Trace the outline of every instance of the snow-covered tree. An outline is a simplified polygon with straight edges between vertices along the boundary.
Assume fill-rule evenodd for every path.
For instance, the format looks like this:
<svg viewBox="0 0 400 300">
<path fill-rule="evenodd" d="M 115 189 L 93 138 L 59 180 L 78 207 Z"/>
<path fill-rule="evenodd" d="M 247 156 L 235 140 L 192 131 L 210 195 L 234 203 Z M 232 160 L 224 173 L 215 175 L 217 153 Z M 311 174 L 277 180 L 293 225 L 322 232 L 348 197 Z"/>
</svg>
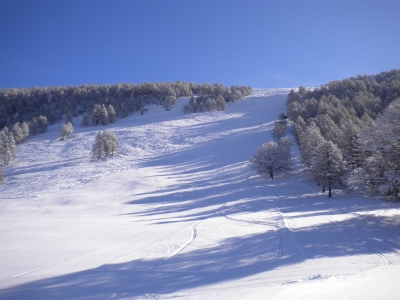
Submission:
<svg viewBox="0 0 400 300">
<path fill-rule="evenodd" d="M 102 158 L 102 157 L 104 153 L 105 157 L 113 156 L 115 152 L 117 152 L 119 148 L 119 143 L 118 139 L 114 133 L 110 131 L 105 130 L 104 132 L 100 131 L 97 134 L 95 138 L 94 144 L 92 146 L 92 156 L 97 157 L 98 159 Z"/>
<path fill-rule="evenodd" d="M 286 133 L 286 124 L 280 122 L 276 122 L 272 131 L 272 137 L 278 141 L 279 141 L 279 139 L 283 137 Z"/>
<path fill-rule="evenodd" d="M 213 103 L 211 99 L 209 98 L 207 98 L 205 102 L 205 107 L 206 111 L 210 112 L 211 111 L 213 110 Z"/>
<path fill-rule="evenodd" d="M 104 147 L 104 151 L 106 155 L 106 157 L 113 156 L 115 152 L 117 152 L 119 148 L 119 143 L 118 139 L 114 133 L 110 131 L 106 130 L 105 130 L 102 137 L 104 142 L 103 143 Z"/>
<path fill-rule="evenodd" d="M 19 122 L 18 122 L 14 124 L 11 130 L 12 133 L 14 137 L 15 141 L 16 145 L 17 144 L 21 143 L 24 139 L 24 135 L 21 127 Z"/>
<path fill-rule="evenodd" d="M 169 96 L 167 96 L 163 102 L 163 104 L 164 108 L 168 111 L 172 109 L 173 105 L 175 105 L 176 101 L 176 97 L 171 95 Z"/>
<path fill-rule="evenodd" d="M 290 146 L 293 144 L 291 140 L 287 137 L 282 137 L 280 140 L 279 138 L 278 145 L 287 148 L 285 149 L 290 149 Z"/>
<path fill-rule="evenodd" d="M 306 125 L 303 118 L 299 115 L 297 118 L 295 123 L 293 127 L 293 130 L 296 140 L 297 143 L 300 144 L 300 140 L 302 139 L 303 132 L 305 131 L 306 127 Z"/>
<path fill-rule="evenodd" d="M 215 101 L 216 105 L 218 111 L 223 110 L 225 110 L 227 105 L 225 100 L 222 96 L 218 96 Z"/>
<path fill-rule="evenodd" d="M 311 164 L 311 160 L 314 154 L 315 149 L 320 145 L 325 142 L 325 140 L 321 134 L 319 129 L 314 122 L 311 122 L 302 135 L 300 141 L 302 158 L 304 163 L 308 168 Z"/>
<path fill-rule="evenodd" d="M 96 104 L 93 109 L 91 117 L 92 125 L 96 126 L 101 123 L 102 108 L 101 107 L 99 104 Z"/>
<path fill-rule="evenodd" d="M 290 154 L 290 150 L 288 147 L 288 143 L 280 144 L 280 145 L 274 142 L 267 142 L 269 143 L 264 143 L 261 147 L 257 149 L 257 153 L 250 159 L 250 166 L 257 172 L 261 174 L 265 173 L 269 174 L 270 178 L 274 180 L 274 173 L 281 171 L 289 170 L 292 162 Z"/>
<path fill-rule="evenodd" d="M 104 143 L 102 136 L 103 136 L 103 132 L 102 131 L 98 131 L 93 145 L 92 144 L 92 148 L 91 152 L 93 157 L 94 155 L 98 159 L 102 158 L 104 147 L 103 143 Z"/>
<path fill-rule="evenodd" d="M 378 195 L 385 196 L 396 199 L 396 201 L 400 199 L 400 119 L 400 99 L 396 99 L 384 110 L 383 114 L 378 116 L 373 126 L 365 129 L 361 132 L 362 144 L 361 146 L 366 157 L 351 179 L 351 185 L 355 188 L 365 188 L 366 192 L 373 195 Z"/>
<path fill-rule="evenodd" d="M 84 111 L 82 118 L 81 126 L 84 127 L 85 127 L 89 126 L 90 122 L 90 117 L 89 113 L 85 112 Z"/>
<path fill-rule="evenodd" d="M 116 120 L 116 113 L 113 106 L 110 103 L 107 108 L 109 122 L 112 123 L 114 123 Z"/>
<path fill-rule="evenodd" d="M 286 127 L 287 123 L 287 120 L 288 118 L 283 111 L 281 111 L 278 116 L 278 122 L 284 124 Z"/>
<path fill-rule="evenodd" d="M 102 125 L 107 125 L 109 122 L 108 112 L 107 109 L 104 104 L 101 106 L 101 110 L 100 121 Z"/>
<path fill-rule="evenodd" d="M 7 165 L 16 157 L 16 146 L 14 138 L 12 132 L 9 131 L 7 127 L 6 127 L 1 131 L 0 132 L 0 156 L 6 166 Z"/>
<path fill-rule="evenodd" d="M 69 122 L 65 124 L 59 129 L 59 137 L 61 141 L 62 141 L 67 138 L 69 138 L 70 134 L 72 134 L 74 129 L 71 123 Z"/>
<path fill-rule="evenodd" d="M 359 166 L 362 160 L 361 142 L 359 138 L 360 128 L 350 120 L 344 120 L 341 124 L 340 128 L 341 130 L 340 147 L 342 150 L 343 156 L 346 161 L 351 168 L 352 172 L 354 172 L 355 168 Z"/>
<path fill-rule="evenodd" d="M 21 125 L 22 135 L 23 133 L 23 138 L 21 142 L 23 142 L 29 137 L 30 133 L 29 127 L 28 123 L 24 122 Z"/>
<path fill-rule="evenodd" d="M 325 186 L 327 186 L 329 191 L 329 197 L 333 196 L 332 195 L 332 188 L 344 188 L 346 185 L 346 180 L 345 175 L 347 171 L 346 167 L 346 163 L 343 159 L 340 149 L 336 145 L 330 141 L 325 141 L 318 146 L 315 150 L 311 160 L 311 165 L 308 170 L 311 177 L 317 180 L 317 181 L 323 188 L 323 192 L 325 192 Z"/>
<path fill-rule="evenodd" d="M 47 118 L 44 116 L 40 116 L 36 118 L 37 120 L 38 129 L 40 133 L 43 133 L 47 131 L 48 121 L 47 123 Z"/>
<path fill-rule="evenodd" d="M 188 105 L 191 112 L 196 113 L 198 109 L 198 105 L 195 97 L 193 96 L 191 96 L 189 100 L 189 104 Z"/>
<path fill-rule="evenodd" d="M 29 123 L 29 129 L 32 134 L 32 135 L 36 135 L 38 132 L 38 123 L 36 118 L 32 118 L 30 122 Z"/>
</svg>

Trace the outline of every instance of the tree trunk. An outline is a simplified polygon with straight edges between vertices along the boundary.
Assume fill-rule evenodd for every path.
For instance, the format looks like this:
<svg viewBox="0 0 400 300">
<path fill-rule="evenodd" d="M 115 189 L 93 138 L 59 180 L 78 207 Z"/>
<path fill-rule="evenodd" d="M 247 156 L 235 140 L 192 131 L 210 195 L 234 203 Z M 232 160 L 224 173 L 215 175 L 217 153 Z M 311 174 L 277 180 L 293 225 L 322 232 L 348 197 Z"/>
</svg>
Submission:
<svg viewBox="0 0 400 300">
<path fill-rule="evenodd" d="M 325 184 L 323 184 L 322 191 L 324 194 L 325 192 Z"/>
<path fill-rule="evenodd" d="M 331 190 L 331 186 L 329 186 L 329 196 L 331 199 L 332 195 Z"/>
<path fill-rule="evenodd" d="M 274 179 L 273 175 L 273 171 L 270 171 L 270 179 Z"/>
</svg>

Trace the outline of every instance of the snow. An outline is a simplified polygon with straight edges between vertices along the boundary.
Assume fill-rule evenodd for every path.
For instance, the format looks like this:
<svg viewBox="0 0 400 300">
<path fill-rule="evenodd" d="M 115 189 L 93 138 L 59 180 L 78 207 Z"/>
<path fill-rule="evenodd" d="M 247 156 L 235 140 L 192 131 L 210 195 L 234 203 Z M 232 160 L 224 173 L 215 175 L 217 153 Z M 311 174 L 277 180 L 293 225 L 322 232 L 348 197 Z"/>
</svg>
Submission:
<svg viewBox="0 0 400 300">
<path fill-rule="evenodd" d="M 182 107 L 189 99 L 181 98 L 172 110 L 167 112 L 160 106 L 151 106 L 144 115 L 135 114 L 107 126 L 79 128 L 79 119 L 75 121 L 73 135 L 63 143 L 57 139 L 60 123 L 50 127 L 47 133 L 33 137 L 19 146 L 17 160 L 4 169 L 6 183 L 0 186 L 0 299 L 240 299 L 398 299 L 399 287 L 397 281 L 400 271 L 400 211 L 398 205 L 384 200 L 365 197 L 359 193 L 334 191 L 332 200 L 322 193 L 316 183 L 307 178 L 296 147 L 291 147 L 295 163 L 292 172 L 277 175 L 274 180 L 259 176 L 250 170 L 248 162 L 259 146 L 271 140 L 271 130 L 280 111 L 285 111 L 285 98 L 290 89 L 256 89 L 253 96 L 228 104 L 227 111 L 195 114 L 182 114 Z M 97 130 L 113 130 L 121 142 L 121 153 L 113 158 L 101 160 L 91 159 L 89 153 Z"/>
</svg>

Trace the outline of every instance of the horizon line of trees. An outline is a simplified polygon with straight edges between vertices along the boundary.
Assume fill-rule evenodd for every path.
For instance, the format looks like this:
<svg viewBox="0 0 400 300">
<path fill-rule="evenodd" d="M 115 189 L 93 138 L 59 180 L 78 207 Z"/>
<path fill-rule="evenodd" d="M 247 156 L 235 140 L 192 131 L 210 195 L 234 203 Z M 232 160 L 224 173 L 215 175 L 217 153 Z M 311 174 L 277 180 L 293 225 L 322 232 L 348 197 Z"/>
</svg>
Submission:
<svg viewBox="0 0 400 300">
<path fill-rule="evenodd" d="M 307 168 L 310 178 L 315 179 L 325 193 L 325 187 L 329 187 L 329 193 L 331 197 L 331 188 L 345 189 L 350 188 L 362 190 L 371 195 L 383 196 L 399 200 L 400 166 L 400 124 L 394 120 L 400 120 L 400 70 L 393 70 L 375 75 L 367 75 L 354 77 L 340 81 L 334 81 L 311 90 L 301 87 L 297 91 L 291 90 L 287 98 L 288 115 L 293 123 L 293 129 L 296 141 L 299 145 L 303 161 Z"/>
<path fill-rule="evenodd" d="M 157 83 L 125 84 L 103 85 L 88 85 L 61 87 L 41 87 L 0 89 L 0 128 L 9 127 L 9 130 L 15 123 L 30 122 L 33 118 L 44 117 L 50 125 L 63 120 L 67 123 L 77 116 L 92 112 L 96 105 L 107 107 L 112 104 L 116 118 L 123 118 L 136 111 L 145 112 L 145 106 L 150 104 L 163 105 L 167 111 L 174 105 L 177 98 L 182 97 L 189 97 L 194 95 L 216 99 L 220 95 L 228 102 L 251 95 L 252 89 L 248 86 L 233 86 L 229 88 L 222 84 L 198 84 L 180 81 L 172 83 L 161 82 Z"/>
</svg>

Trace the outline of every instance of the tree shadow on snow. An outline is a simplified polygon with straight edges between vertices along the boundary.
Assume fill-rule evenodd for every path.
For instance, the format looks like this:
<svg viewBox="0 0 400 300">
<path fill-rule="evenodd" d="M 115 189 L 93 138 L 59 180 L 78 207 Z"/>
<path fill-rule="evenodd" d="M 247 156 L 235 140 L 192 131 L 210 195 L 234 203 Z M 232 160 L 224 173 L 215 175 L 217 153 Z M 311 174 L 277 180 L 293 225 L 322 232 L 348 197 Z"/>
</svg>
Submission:
<svg viewBox="0 0 400 300">
<path fill-rule="evenodd" d="M 296 265 L 307 260 L 324 257 L 333 257 L 358 256 L 373 253 L 373 248 L 380 244 L 372 241 L 368 247 L 364 247 L 362 242 L 348 234 L 350 230 L 357 230 L 365 220 L 355 218 L 334 224 L 327 224 L 299 230 L 294 232 L 283 227 L 279 232 L 270 231 L 239 237 L 225 239 L 220 245 L 183 252 L 169 258 L 146 260 L 135 260 L 127 263 L 104 265 L 98 268 L 56 277 L 31 282 L 0 290 L 0 298 L 5 299 L 97 299 L 130 297 L 151 294 L 166 294 L 242 278 L 287 267 L 293 266 L 292 271 L 288 271 L 289 275 L 285 274 L 286 281 L 289 276 L 296 278 Z M 374 227 L 385 227 L 386 233 L 395 234 L 399 226 L 384 218 L 376 218 L 375 224 L 370 224 L 369 230 Z M 381 254 L 397 252 L 399 244 L 398 240 L 385 243 L 385 249 L 377 248 Z M 300 241 L 302 248 L 295 247 L 294 243 Z M 368 231 L 367 227 L 364 232 Z"/>
</svg>

